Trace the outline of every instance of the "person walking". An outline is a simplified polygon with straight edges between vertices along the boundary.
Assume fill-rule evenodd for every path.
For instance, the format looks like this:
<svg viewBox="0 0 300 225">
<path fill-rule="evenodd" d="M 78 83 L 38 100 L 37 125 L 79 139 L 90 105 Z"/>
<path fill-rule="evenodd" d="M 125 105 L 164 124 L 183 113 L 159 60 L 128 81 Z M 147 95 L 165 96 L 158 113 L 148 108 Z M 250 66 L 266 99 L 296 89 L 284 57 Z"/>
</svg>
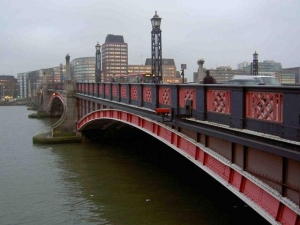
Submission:
<svg viewBox="0 0 300 225">
<path fill-rule="evenodd" d="M 216 84 L 216 82 L 215 78 L 210 75 L 210 71 L 208 70 L 206 70 L 206 75 L 203 79 L 202 83 L 205 84 Z"/>
</svg>

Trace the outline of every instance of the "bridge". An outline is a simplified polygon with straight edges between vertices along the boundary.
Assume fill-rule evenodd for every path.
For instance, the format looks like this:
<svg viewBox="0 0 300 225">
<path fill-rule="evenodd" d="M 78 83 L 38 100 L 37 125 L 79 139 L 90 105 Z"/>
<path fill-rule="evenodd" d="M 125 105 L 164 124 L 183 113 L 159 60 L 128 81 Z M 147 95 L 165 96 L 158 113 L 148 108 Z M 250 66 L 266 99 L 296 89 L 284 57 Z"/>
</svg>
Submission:
<svg viewBox="0 0 300 225">
<path fill-rule="evenodd" d="M 132 126 L 156 138 L 170 147 L 199 167 L 241 199 L 272 224 L 279 224 L 300 225 L 300 100 L 298 87 L 246 86 L 182 84 L 96 83 L 76 83 L 71 81 L 69 73 L 69 60 L 66 56 L 67 62 L 67 80 L 62 84 L 44 84 L 35 101 L 40 105 L 39 111 L 45 111 L 54 116 L 60 116 L 59 121 L 51 127 L 51 133 L 53 137 L 63 133 L 72 132 L 83 137 L 87 131 L 110 129 L 120 129 L 124 126 Z"/>
</svg>

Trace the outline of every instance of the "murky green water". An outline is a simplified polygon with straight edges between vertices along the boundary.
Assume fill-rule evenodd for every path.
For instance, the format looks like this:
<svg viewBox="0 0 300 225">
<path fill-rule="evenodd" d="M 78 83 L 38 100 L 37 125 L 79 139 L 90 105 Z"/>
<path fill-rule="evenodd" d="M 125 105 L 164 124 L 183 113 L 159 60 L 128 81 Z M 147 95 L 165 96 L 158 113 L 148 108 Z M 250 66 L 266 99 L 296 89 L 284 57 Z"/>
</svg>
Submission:
<svg viewBox="0 0 300 225">
<path fill-rule="evenodd" d="M 129 225 L 149 225 L 158 224 L 165 225 L 192 224 L 269 224 L 224 188 L 197 168 L 162 144 L 146 136 L 142 136 L 137 139 L 115 141 L 111 143 L 96 143 L 49 145 L 45 146 L 32 144 L 32 136 L 47 132 L 53 120 L 44 120 L 28 119 L 27 115 L 34 113 L 22 106 L 0 107 L 0 225 L 17 224 L 94 224 Z"/>
</svg>

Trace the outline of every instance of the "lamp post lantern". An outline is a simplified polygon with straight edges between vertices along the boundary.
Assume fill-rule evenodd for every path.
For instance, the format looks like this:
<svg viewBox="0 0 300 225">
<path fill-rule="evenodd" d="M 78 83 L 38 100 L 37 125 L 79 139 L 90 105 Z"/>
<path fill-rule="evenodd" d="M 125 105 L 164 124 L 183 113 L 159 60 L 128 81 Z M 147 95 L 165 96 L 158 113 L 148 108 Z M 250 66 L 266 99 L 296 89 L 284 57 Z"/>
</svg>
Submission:
<svg viewBox="0 0 300 225">
<path fill-rule="evenodd" d="M 161 41 L 162 43 L 161 36 L 161 31 L 160 26 L 161 22 L 161 18 L 157 15 L 157 11 L 155 11 L 155 14 L 151 20 L 152 28 L 151 35 L 152 61 L 152 75 L 155 75 L 155 79 L 160 83 L 162 80 L 162 50 Z"/>
<path fill-rule="evenodd" d="M 258 75 L 258 55 L 255 50 L 255 53 L 253 55 L 253 65 L 252 63 L 253 69 L 253 75 Z"/>
<path fill-rule="evenodd" d="M 96 56 L 95 71 L 95 82 L 101 82 L 101 54 L 100 50 L 101 46 L 100 47 L 99 43 L 98 41 L 96 47 L 95 45 L 96 51 Z"/>
</svg>

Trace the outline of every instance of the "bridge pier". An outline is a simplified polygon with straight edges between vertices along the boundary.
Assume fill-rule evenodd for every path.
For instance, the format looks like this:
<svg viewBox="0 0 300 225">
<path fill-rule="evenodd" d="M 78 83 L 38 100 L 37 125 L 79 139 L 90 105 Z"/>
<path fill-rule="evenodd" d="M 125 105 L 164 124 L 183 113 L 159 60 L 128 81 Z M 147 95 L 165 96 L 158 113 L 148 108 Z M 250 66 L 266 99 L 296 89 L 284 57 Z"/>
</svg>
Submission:
<svg viewBox="0 0 300 225">
<path fill-rule="evenodd" d="M 30 109 L 38 111 L 37 112 L 32 114 L 27 117 L 31 118 L 45 118 L 50 117 L 50 114 L 48 110 L 48 106 L 49 104 L 50 98 L 48 95 L 48 86 L 44 77 L 43 88 L 32 98 L 28 99 L 28 101 L 30 105 Z"/>
<path fill-rule="evenodd" d="M 76 128 L 77 121 L 78 115 L 77 110 L 78 112 L 77 105 L 77 100 L 75 96 L 76 90 L 76 83 L 75 83 L 71 80 L 70 69 L 70 58 L 69 54 L 67 54 L 66 59 L 66 80 L 64 84 L 64 88 L 62 96 L 64 100 L 63 103 L 63 114 L 60 119 L 57 123 L 51 126 L 51 131 L 52 137 L 64 135 L 76 135 L 81 136 L 80 133 L 77 133 Z"/>
<path fill-rule="evenodd" d="M 82 136 L 76 131 L 77 117 L 78 113 L 77 112 L 77 100 L 74 96 L 74 95 L 76 91 L 76 84 L 69 80 L 65 82 L 64 87 L 65 85 L 65 88 L 63 92 L 63 97 L 65 101 L 63 106 L 64 110 L 63 109 L 63 114 L 60 119 L 57 123 L 51 126 L 51 131 L 52 137 L 69 134 L 67 135 L 74 134 L 72 135 Z"/>
<path fill-rule="evenodd" d="M 49 102 L 48 90 L 48 86 L 45 80 L 43 83 L 43 86 L 41 96 L 41 100 L 40 104 L 41 104 L 38 110 L 37 111 L 39 115 L 39 113 L 49 115 L 49 112 L 47 110 Z"/>
<path fill-rule="evenodd" d="M 71 81 L 70 70 L 70 57 L 67 53 L 66 60 L 66 80 L 62 87 L 61 83 L 57 85 L 52 84 L 49 91 L 48 88 L 49 87 L 44 81 L 43 92 L 43 99 L 42 104 L 40 108 L 40 112 L 44 112 L 50 114 L 60 113 L 62 110 L 62 115 L 58 121 L 50 127 L 50 134 L 41 134 L 34 137 L 33 140 L 34 143 L 57 143 L 78 142 L 82 141 L 81 133 L 76 131 L 77 119 L 78 117 L 77 100 L 75 96 L 76 90 L 76 83 Z M 62 93 L 57 90 L 57 86 L 59 88 L 64 88 Z M 53 87 L 53 91 L 50 97 L 49 92 Z"/>
</svg>

